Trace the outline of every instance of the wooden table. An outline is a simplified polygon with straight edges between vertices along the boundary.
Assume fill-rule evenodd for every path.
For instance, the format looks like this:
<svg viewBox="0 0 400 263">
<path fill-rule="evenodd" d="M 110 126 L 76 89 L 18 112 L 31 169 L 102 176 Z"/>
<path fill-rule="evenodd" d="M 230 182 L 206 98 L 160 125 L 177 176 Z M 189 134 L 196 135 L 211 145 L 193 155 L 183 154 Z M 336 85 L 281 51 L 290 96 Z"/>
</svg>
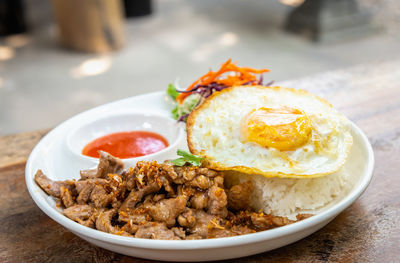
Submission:
<svg viewBox="0 0 400 263">
<path fill-rule="evenodd" d="M 376 160 L 375 173 L 369 188 L 358 200 L 324 228 L 310 236 L 291 245 L 262 254 L 236 260 L 232 262 L 400 262 L 400 129 L 400 60 L 356 67 L 346 70 L 330 72 L 312 77 L 281 83 L 287 86 L 307 89 L 326 98 L 364 130 L 373 144 Z M 27 191 L 24 179 L 24 170 L 25 162 L 31 149 L 47 131 L 37 131 L 28 133 L 0 137 L 0 262 L 108 262 L 112 261 L 129 262 L 150 262 L 146 260 L 131 258 L 96 247 L 79 238 L 49 218 L 34 204 Z"/>
</svg>

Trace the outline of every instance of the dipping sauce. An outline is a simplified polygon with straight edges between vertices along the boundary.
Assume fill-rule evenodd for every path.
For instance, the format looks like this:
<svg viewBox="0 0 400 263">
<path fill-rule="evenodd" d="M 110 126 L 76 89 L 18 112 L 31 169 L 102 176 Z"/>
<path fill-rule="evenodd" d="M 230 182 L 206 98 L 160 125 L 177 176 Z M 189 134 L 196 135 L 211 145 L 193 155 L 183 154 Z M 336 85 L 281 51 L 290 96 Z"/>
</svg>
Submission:
<svg viewBox="0 0 400 263">
<path fill-rule="evenodd" d="M 82 154 L 88 156 L 92 157 L 99 158 L 99 154 L 98 151 L 101 150 L 109 153 L 114 156 L 122 159 L 142 156 L 157 152 L 165 148 L 169 145 L 167 140 L 162 136 L 158 134 L 153 132 L 143 131 L 131 131 L 129 132 L 119 132 L 110 134 L 96 139 L 86 145 L 82 151 Z"/>
</svg>

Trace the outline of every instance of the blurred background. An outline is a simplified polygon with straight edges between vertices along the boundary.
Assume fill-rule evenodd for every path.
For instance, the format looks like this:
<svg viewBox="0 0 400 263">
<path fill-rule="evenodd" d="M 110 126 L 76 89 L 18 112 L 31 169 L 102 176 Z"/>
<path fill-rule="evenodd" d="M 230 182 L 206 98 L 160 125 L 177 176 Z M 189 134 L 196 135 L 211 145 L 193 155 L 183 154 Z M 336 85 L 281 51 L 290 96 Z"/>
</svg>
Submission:
<svg viewBox="0 0 400 263">
<path fill-rule="evenodd" d="M 342 69 L 356 65 L 398 59 L 400 55 L 400 1 L 395 0 L 196 0 L 37 0 L 0 0 L 0 135 L 53 127 L 81 111 L 112 101 L 153 91 L 165 90 L 168 84 L 180 80 L 181 87 L 185 87 L 212 68 L 217 69 L 221 63 L 230 58 L 243 66 L 272 69 L 263 79 L 279 82 L 311 75 L 330 70 Z"/>
</svg>

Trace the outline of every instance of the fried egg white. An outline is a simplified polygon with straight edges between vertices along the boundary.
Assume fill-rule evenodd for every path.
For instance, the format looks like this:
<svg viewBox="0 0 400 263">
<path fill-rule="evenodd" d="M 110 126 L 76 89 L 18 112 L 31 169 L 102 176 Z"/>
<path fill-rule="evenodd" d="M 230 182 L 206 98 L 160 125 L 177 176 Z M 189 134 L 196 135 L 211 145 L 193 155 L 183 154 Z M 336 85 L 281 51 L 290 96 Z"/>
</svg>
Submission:
<svg viewBox="0 0 400 263">
<path fill-rule="evenodd" d="M 188 145 L 191 152 L 203 156 L 207 164 L 211 168 L 219 170 L 235 170 L 250 174 L 260 174 L 267 177 L 306 178 L 318 177 L 336 172 L 342 167 L 350 151 L 352 143 L 352 137 L 350 131 L 350 123 L 347 118 L 334 109 L 328 102 L 306 91 L 279 87 L 244 86 L 242 87 L 232 87 L 215 93 L 191 113 L 187 121 Z"/>
</svg>

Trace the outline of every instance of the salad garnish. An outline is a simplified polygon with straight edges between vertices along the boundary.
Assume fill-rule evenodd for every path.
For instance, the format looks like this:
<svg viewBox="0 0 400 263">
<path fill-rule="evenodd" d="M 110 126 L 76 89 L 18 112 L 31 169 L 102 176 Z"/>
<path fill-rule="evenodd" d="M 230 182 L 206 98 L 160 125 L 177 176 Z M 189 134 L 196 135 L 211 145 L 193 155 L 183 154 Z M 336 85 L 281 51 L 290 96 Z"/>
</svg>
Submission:
<svg viewBox="0 0 400 263">
<path fill-rule="evenodd" d="M 250 86 L 259 85 L 270 86 L 273 82 L 263 84 L 263 76 L 259 75 L 270 71 L 267 69 L 255 69 L 247 67 L 239 67 L 229 59 L 221 65 L 220 69 L 215 72 L 211 70 L 191 84 L 186 90 L 181 90 L 176 86 L 178 85 L 168 84 L 167 94 L 175 101 L 176 106 L 172 111 L 173 117 L 179 121 L 185 122 L 190 113 L 207 98 L 217 91 L 220 91 L 229 87 L 246 85 Z"/>
</svg>

